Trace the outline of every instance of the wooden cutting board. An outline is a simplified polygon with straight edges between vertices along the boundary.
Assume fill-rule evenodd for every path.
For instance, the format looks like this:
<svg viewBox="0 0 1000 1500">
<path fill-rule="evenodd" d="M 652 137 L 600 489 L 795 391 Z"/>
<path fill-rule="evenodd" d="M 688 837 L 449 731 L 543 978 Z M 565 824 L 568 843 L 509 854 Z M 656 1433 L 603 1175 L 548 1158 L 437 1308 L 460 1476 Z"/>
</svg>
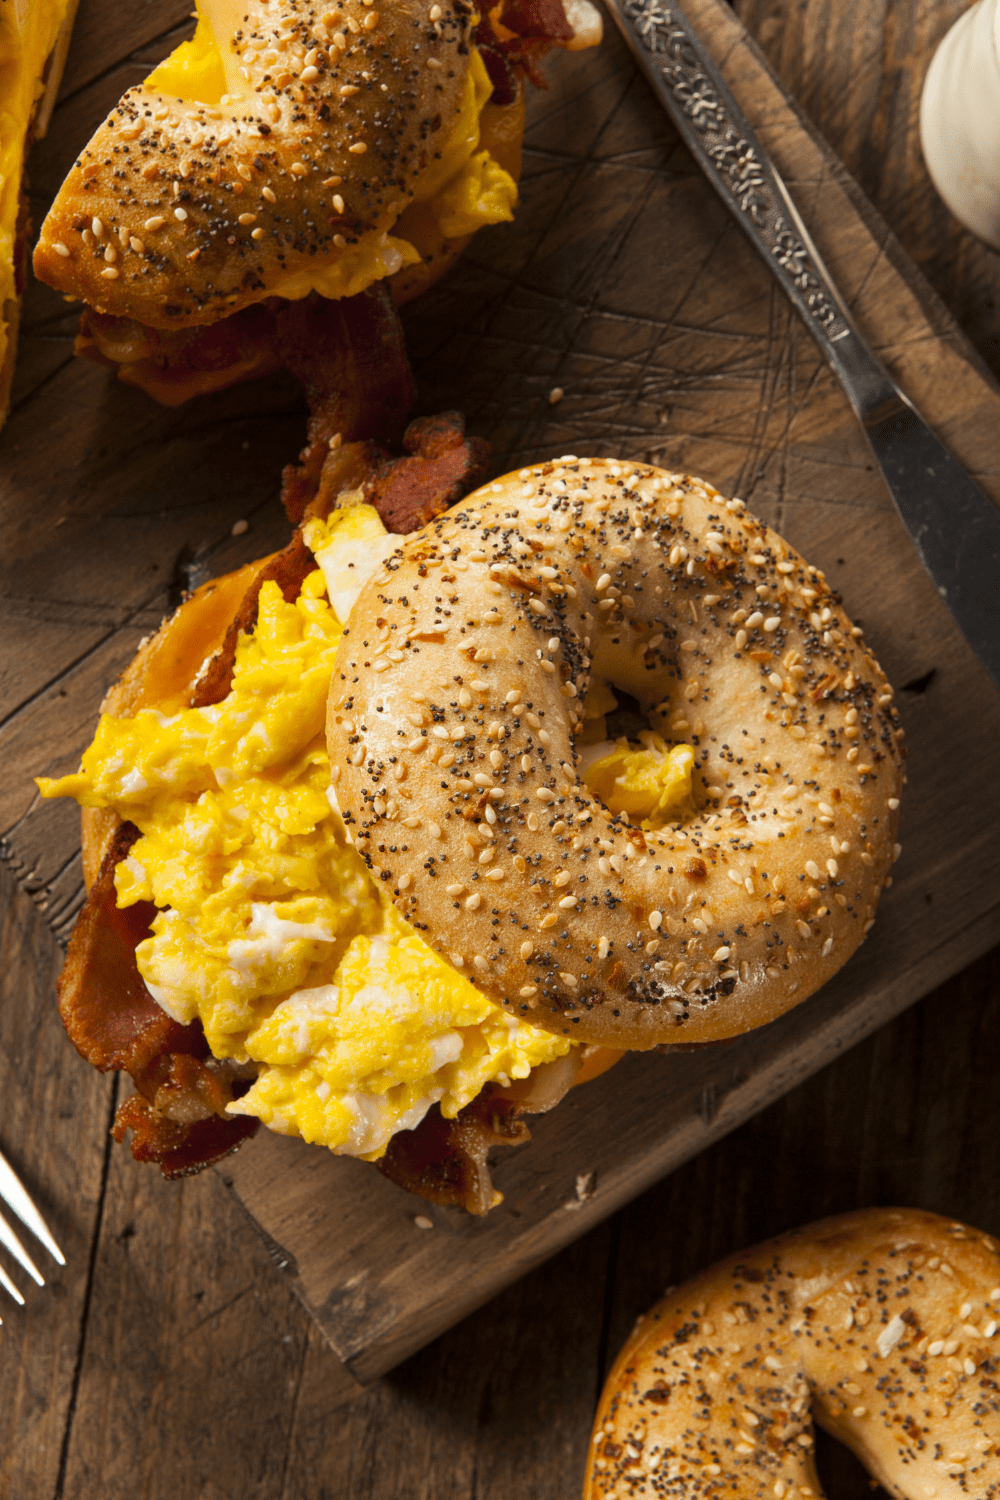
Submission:
<svg viewBox="0 0 1000 1500">
<path fill-rule="evenodd" d="M 425 1205 L 398 1190 L 367 1166 L 264 1133 L 219 1169 L 351 1373 L 370 1380 L 984 951 L 1000 930 L 993 844 L 1000 805 L 995 768 L 1000 699 L 952 624 L 902 531 L 847 404 L 809 338 L 655 106 L 613 32 L 599 52 L 552 60 L 549 89 L 531 100 L 521 206 L 516 224 L 483 233 L 447 280 L 405 314 L 422 411 L 458 405 L 495 447 L 497 472 L 565 452 L 633 457 L 699 473 L 743 498 L 828 574 L 896 684 L 910 753 L 900 861 L 870 939 L 831 985 L 772 1027 L 703 1054 L 632 1056 L 533 1124 L 533 1143 L 505 1154 L 494 1172 L 506 1200 L 483 1221 Z M 4 547 L 0 593 L 6 649 L 0 681 L 0 818 L 5 856 L 60 935 L 67 932 L 80 899 L 77 815 L 72 805 L 39 803 L 29 777 L 70 770 L 90 734 L 103 691 L 184 588 L 278 546 L 288 530 L 275 501 L 279 470 L 303 440 L 303 410 L 294 386 L 281 380 L 247 386 L 170 413 L 71 356 L 72 309 L 37 286 L 28 297 L 14 410 L 0 441 Z M 898 380 L 994 499 L 1000 494 L 1000 392 L 877 215 L 784 93 L 723 0 L 688 0 L 687 8 L 799 201 L 807 224 L 867 335 Z M 78 31 L 63 102 L 31 166 L 37 222 L 83 139 L 120 94 L 182 36 L 187 4 L 107 3 Z"/>
</svg>

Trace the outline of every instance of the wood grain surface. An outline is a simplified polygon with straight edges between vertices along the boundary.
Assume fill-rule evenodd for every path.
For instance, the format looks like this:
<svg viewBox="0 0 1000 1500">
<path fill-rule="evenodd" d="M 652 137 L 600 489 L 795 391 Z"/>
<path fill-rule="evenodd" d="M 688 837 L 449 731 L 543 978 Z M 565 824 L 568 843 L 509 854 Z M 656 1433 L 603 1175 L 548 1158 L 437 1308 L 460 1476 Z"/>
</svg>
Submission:
<svg viewBox="0 0 1000 1500">
<path fill-rule="evenodd" d="M 4 1496 L 419 1497 L 573 1496 L 579 1491 L 589 1418 L 603 1371 L 635 1316 L 665 1285 L 715 1255 L 810 1217 L 867 1202 L 912 1201 L 1000 1230 L 995 1169 L 998 1008 L 994 960 L 984 960 L 583 1238 L 361 1396 L 351 1396 L 341 1369 L 216 1176 L 168 1187 L 107 1144 L 116 1085 L 79 1065 L 64 1043 L 50 1000 L 58 953 L 37 907 L 6 872 L 0 1019 L 0 1135 L 61 1237 L 71 1264 L 20 1313 L 7 1310 L 0 1349 L 0 1491 Z M 796 94 L 866 186 L 988 358 L 992 356 L 995 260 L 953 228 L 927 186 L 915 147 L 915 104 L 928 51 L 962 6 L 816 1 L 737 7 Z M 54 518 L 113 491 L 115 473 L 99 454 L 112 414 L 94 410 L 66 368 L 64 309 L 38 306 L 19 395 L 57 388 L 50 419 L 55 440 L 75 399 L 91 414 L 82 475 L 48 455 Z M 117 6 L 113 25 L 93 3 L 79 17 L 100 59 L 70 78 L 65 108 L 90 118 L 89 89 L 113 99 L 146 59 L 119 65 L 121 36 L 162 51 L 164 6 Z M 263 414 L 293 446 L 300 421 L 294 393 L 287 389 L 253 411 L 222 413 L 227 459 L 264 550 L 267 498 L 257 455 L 239 459 Z M 77 629 L 79 659 L 128 623 L 139 634 L 163 607 L 148 575 L 101 612 L 66 573 L 48 591 Z M 157 484 L 166 469 L 194 534 L 212 468 L 188 476 L 183 433 L 160 429 L 135 409 L 132 437 Z M 961 805 L 979 793 L 960 733 L 942 723 L 937 796 Z M 52 612 L 21 617 L 25 653 L 8 653 L 8 707 L 24 703 L 22 671 Z M 136 555 L 127 538 L 112 534 L 78 561 L 90 579 Z M 868 1486 L 835 1452 L 823 1455 L 835 1500 L 860 1500 Z M 25 742 L 86 729 L 87 702 L 81 691 L 75 723 L 61 716 L 25 732 Z M 111 651 L 94 666 L 91 693 L 116 667 Z M 933 680 L 910 707 L 935 717 Z M 538 394 L 553 374 L 538 339 Z M 531 440 L 532 411 L 518 414 L 518 436 Z M 224 542 L 211 556 L 213 570 L 228 560 Z M 162 558 L 176 557 L 165 521 Z M 979 879 L 996 881 L 987 850 Z M 44 577 L 45 547 L 38 546 L 35 576 Z"/>
</svg>

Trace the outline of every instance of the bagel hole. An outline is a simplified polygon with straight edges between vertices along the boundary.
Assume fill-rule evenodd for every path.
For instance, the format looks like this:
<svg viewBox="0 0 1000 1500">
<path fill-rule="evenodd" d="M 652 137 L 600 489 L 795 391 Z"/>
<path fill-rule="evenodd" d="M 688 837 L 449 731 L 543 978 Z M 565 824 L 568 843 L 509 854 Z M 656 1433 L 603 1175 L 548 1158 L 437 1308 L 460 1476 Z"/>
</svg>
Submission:
<svg viewBox="0 0 1000 1500">
<path fill-rule="evenodd" d="M 824 1494 L 835 1500 L 890 1500 L 889 1494 L 875 1481 L 855 1454 L 843 1443 L 817 1425 L 814 1429 L 815 1437 L 814 1459 L 817 1473 Z"/>
<path fill-rule="evenodd" d="M 670 738 L 660 717 L 656 726 L 651 722 L 647 707 L 626 689 L 609 680 L 601 689 L 602 698 L 609 691 L 617 702 L 601 716 L 586 720 L 575 742 L 575 753 L 580 772 L 592 795 L 612 814 L 637 827 L 649 829 L 683 824 L 696 814 L 702 799 L 693 750 L 686 740 Z M 637 789 L 644 778 L 649 786 L 648 796 Z M 627 791 L 618 776 L 624 776 L 630 784 Z M 616 756 L 619 763 L 614 769 L 607 769 Z M 628 763 L 621 758 L 627 744 Z M 679 761 L 674 752 L 687 752 Z"/>
<path fill-rule="evenodd" d="M 605 716 L 606 739 L 613 742 L 623 735 L 635 749 L 639 747 L 639 733 L 653 728 L 640 701 L 624 690 L 611 683 L 612 690 L 618 701 L 617 708 Z"/>
</svg>

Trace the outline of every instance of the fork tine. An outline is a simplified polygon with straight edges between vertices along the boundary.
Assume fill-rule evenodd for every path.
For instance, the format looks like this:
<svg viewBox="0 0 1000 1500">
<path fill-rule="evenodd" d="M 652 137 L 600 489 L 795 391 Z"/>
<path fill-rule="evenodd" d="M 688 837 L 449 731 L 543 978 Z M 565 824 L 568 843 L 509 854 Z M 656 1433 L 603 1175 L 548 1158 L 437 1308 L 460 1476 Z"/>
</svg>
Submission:
<svg viewBox="0 0 1000 1500">
<path fill-rule="evenodd" d="M 38 1211 L 6 1158 L 0 1153 L 0 1195 L 25 1225 L 45 1247 L 60 1266 L 66 1264 L 65 1259 L 41 1215 Z"/>
<path fill-rule="evenodd" d="M 24 1305 L 24 1299 L 17 1287 L 0 1266 L 0 1283 L 19 1305 Z"/>
<path fill-rule="evenodd" d="M 0 1214 L 0 1241 L 31 1276 L 39 1286 L 44 1286 L 44 1280 L 16 1234 L 4 1218 Z"/>
</svg>

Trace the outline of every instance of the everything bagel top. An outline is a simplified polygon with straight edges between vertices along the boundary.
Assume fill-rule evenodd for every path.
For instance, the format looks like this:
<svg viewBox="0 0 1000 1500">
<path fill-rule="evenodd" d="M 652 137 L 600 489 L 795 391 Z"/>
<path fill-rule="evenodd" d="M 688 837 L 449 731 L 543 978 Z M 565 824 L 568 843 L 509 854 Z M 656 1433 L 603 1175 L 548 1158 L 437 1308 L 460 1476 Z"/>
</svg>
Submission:
<svg viewBox="0 0 1000 1500">
<path fill-rule="evenodd" d="M 894 853 L 902 772 L 892 690 L 822 577 L 777 534 L 703 482 L 640 465 L 570 458 L 507 475 L 400 543 L 363 589 L 336 657 L 328 709 L 328 744 L 339 806 L 359 850 L 407 919 L 441 955 L 511 1012 L 573 1039 L 631 1048 L 724 1038 L 765 1023 L 811 994 L 845 962 L 869 929 Z M 644 759 L 610 743 L 588 753 L 617 687 L 643 704 L 651 730 Z M 651 815 L 638 827 L 623 809 L 652 784 Z M 680 781 L 681 799 L 658 793 Z"/>
<path fill-rule="evenodd" d="M 427 4 L 404 0 L 330 0 L 326 3 L 202 0 L 202 21 L 186 65 L 173 59 L 124 96 L 76 160 L 43 225 L 34 264 L 40 278 L 105 314 L 131 317 L 153 327 L 177 328 L 209 322 L 269 296 L 298 298 L 315 289 L 330 297 L 350 295 L 421 257 L 388 232 L 410 202 L 436 193 L 462 163 L 475 163 L 475 223 L 509 217 L 516 190 L 510 178 L 477 147 L 479 113 L 491 87 L 482 62 L 470 43 L 472 9 L 461 0 Z M 445 206 L 449 233 L 467 233 L 462 201 Z M 498 200 L 488 213 L 480 199 Z"/>
</svg>

